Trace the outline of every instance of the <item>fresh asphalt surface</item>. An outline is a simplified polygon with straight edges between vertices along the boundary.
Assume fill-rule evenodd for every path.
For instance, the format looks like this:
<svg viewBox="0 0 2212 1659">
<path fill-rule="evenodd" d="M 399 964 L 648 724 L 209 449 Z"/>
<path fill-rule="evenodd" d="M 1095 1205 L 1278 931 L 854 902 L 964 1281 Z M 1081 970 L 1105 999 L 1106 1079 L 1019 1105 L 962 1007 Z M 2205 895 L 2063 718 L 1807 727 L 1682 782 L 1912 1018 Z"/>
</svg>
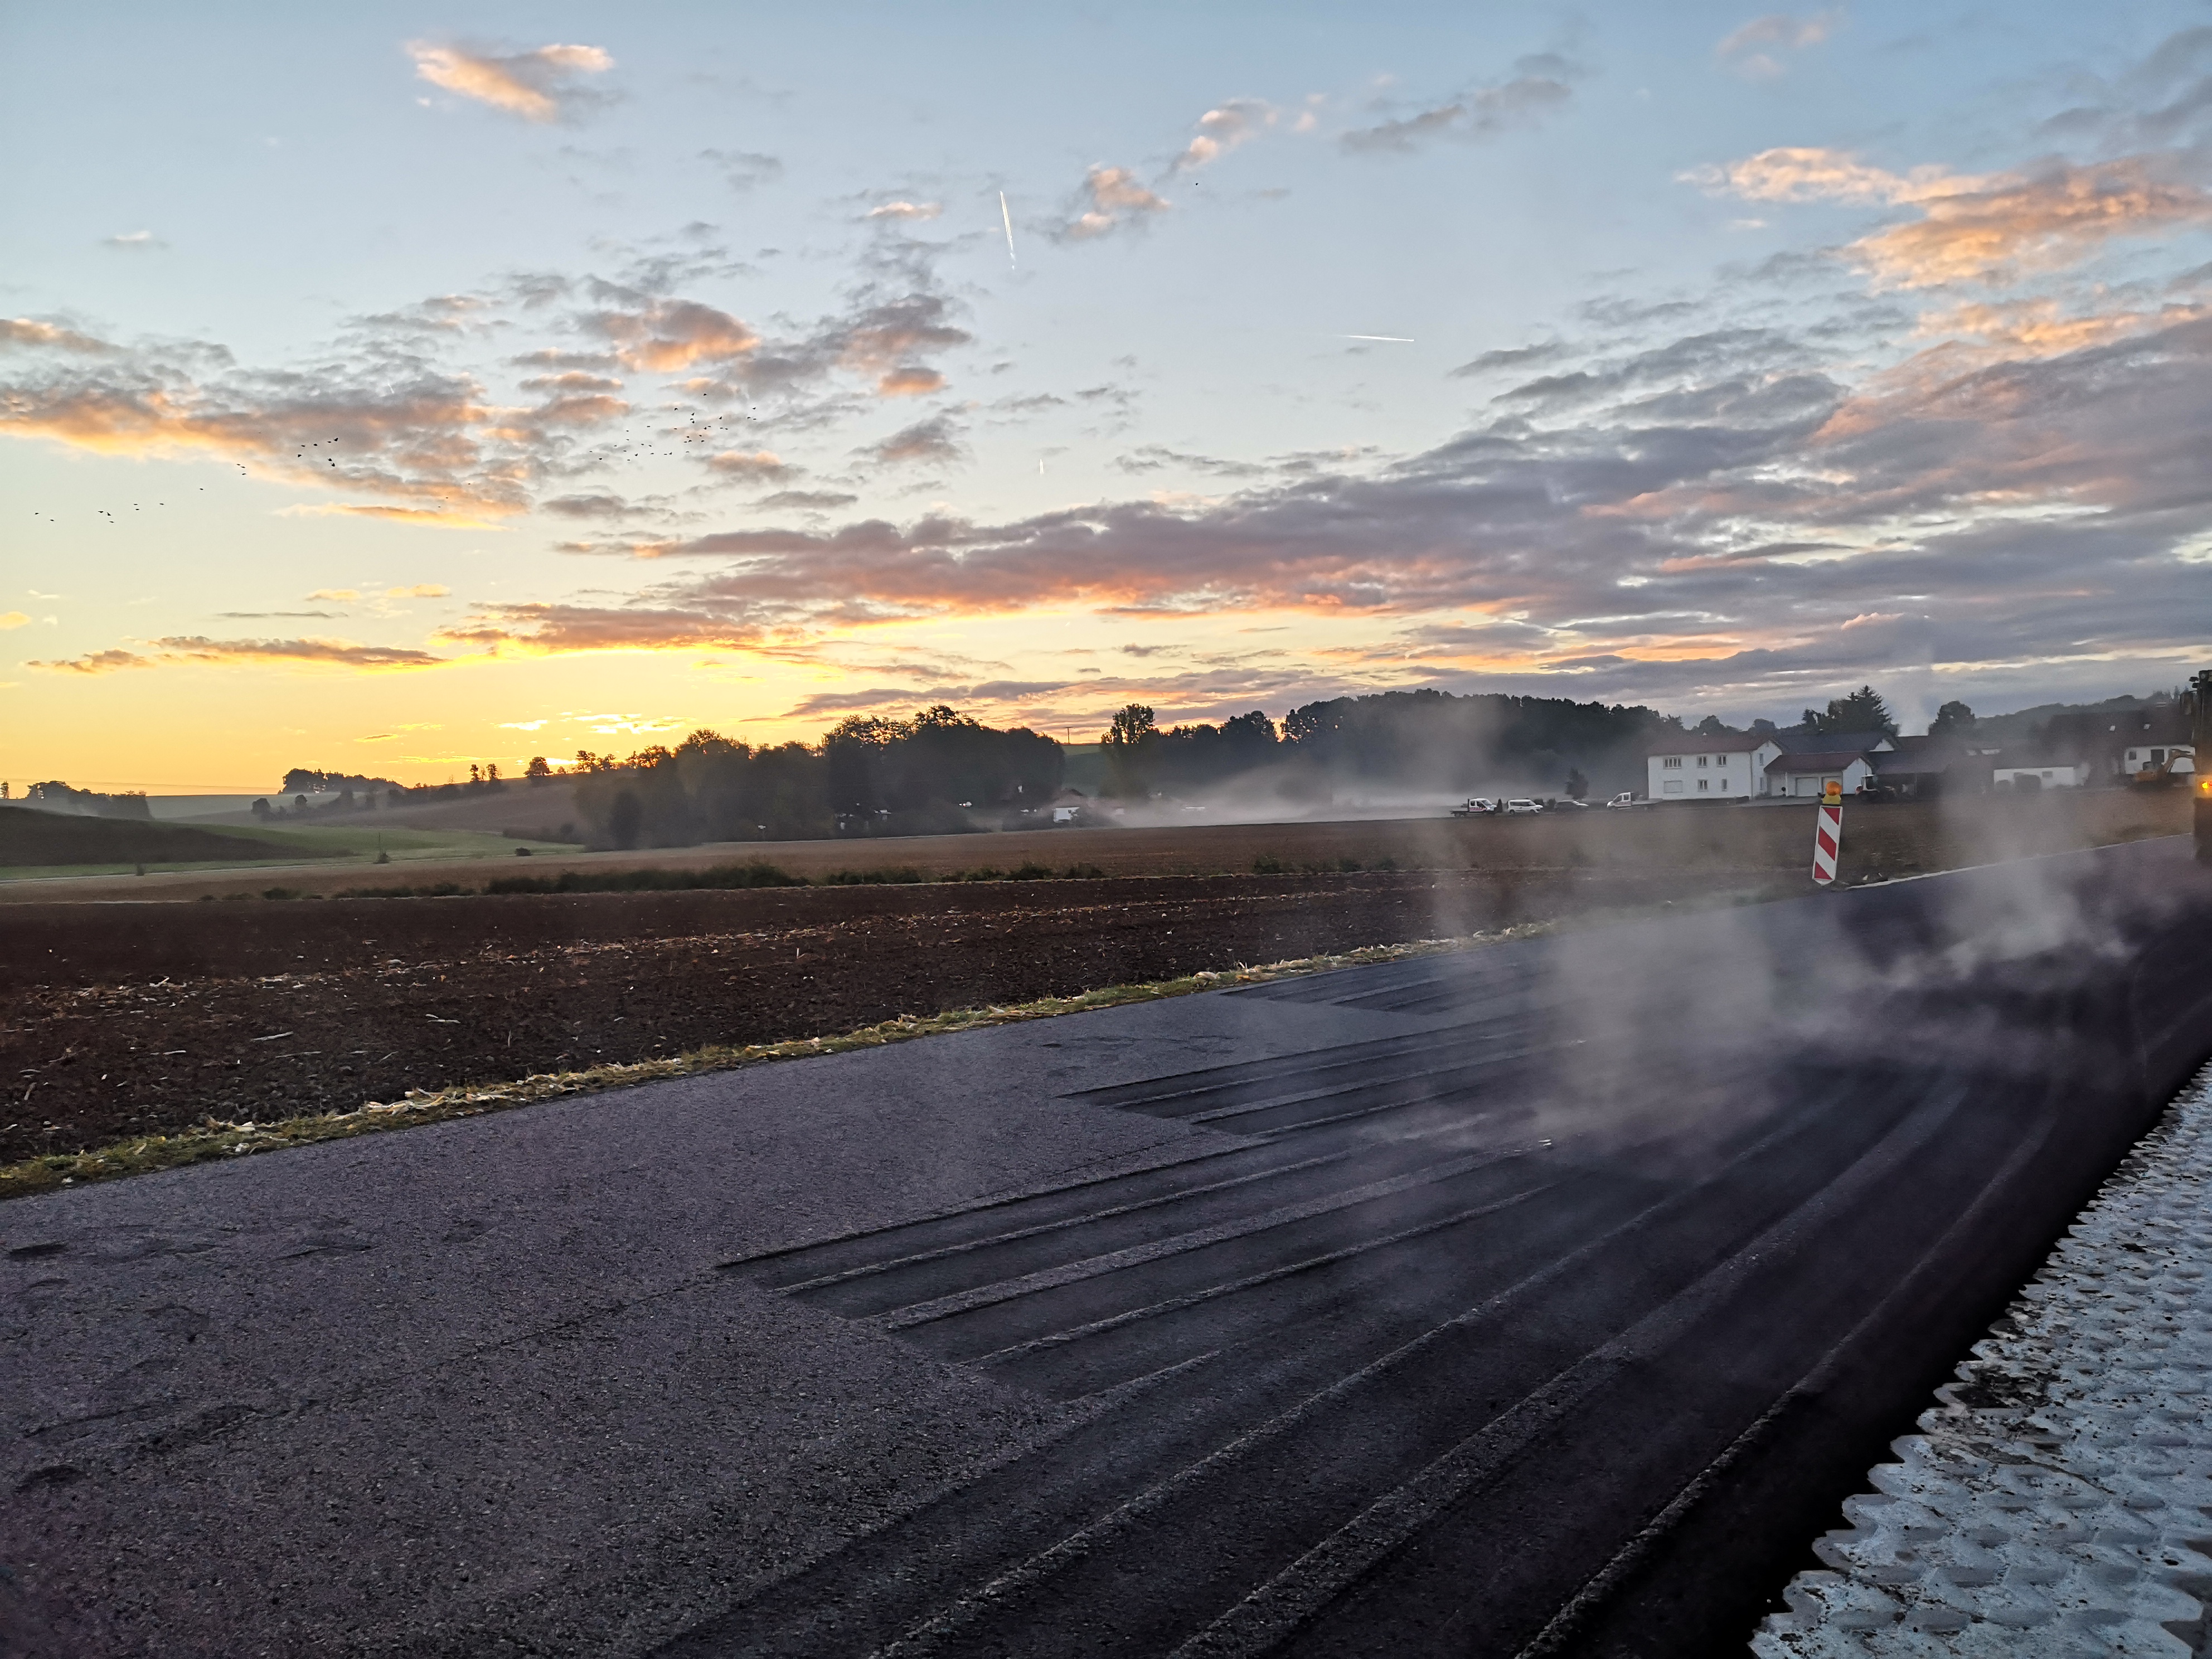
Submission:
<svg viewBox="0 0 2212 1659">
<path fill-rule="evenodd" d="M 684 1081 L 16 1202 L 0 1208 L 1 1654 L 1322 1655 L 1710 1654 L 1735 1648 L 1848 1493 L 2212 1042 L 2212 884 L 2172 840 L 1771 905 L 1670 919 Z"/>
</svg>

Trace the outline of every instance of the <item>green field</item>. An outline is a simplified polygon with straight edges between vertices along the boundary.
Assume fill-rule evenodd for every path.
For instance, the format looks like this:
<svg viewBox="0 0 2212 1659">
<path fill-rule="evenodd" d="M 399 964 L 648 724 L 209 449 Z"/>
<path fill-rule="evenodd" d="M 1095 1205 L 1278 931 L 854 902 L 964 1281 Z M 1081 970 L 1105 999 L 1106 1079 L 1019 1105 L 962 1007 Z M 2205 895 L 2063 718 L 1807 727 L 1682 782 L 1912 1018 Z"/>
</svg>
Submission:
<svg viewBox="0 0 2212 1659">
<path fill-rule="evenodd" d="M 375 865 L 380 852 L 391 866 L 435 860 L 514 859 L 520 848 L 541 854 L 578 851 L 574 845 L 531 840 L 518 841 L 488 832 L 357 827 L 270 828 L 225 824 L 219 833 L 237 841 L 258 842 L 266 848 L 266 857 L 185 862 L 117 862 L 0 866 L 0 882 L 131 874 L 139 872 L 206 872 L 296 866 L 310 861 L 318 869 Z"/>
</svg>

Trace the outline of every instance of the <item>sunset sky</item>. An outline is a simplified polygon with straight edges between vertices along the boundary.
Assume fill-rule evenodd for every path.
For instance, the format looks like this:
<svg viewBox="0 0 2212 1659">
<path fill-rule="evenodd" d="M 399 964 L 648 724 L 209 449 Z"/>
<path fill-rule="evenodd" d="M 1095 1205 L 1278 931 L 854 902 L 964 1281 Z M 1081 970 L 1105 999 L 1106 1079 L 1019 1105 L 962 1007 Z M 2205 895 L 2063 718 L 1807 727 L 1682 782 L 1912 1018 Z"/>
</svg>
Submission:
<svg viewBox="0 0 2212 1659">
<path fill-rule="evenodd" d="M 159 790 L 266 789 L 297 763 L 434 782 L 480 761 L 637 748 L 706 725 L 760 743 L 938 702 L 1085 741 L 1132 698 L 1172 724 L 1402 685 L 1521 691 L 1777 720 L 1871 679 L 1914 728 L 1948 697 L 1988 710 L 2172 685 L 2212 647 L 2212 5 L 1862 4 L 1769 14 L 1721 5 L 32 6 L 0 9 L 0 777 Z"/>
</svg>

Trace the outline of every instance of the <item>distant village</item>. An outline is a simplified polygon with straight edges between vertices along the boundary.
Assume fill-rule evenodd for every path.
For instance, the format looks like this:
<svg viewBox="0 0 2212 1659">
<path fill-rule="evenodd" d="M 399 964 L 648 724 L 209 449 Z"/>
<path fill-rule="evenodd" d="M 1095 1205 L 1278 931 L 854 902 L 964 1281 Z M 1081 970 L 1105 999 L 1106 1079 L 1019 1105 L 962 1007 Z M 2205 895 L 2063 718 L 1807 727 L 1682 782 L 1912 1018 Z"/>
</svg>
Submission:
<svg viewBox="0 0 2212 1659">
<path fill-rule="evenodd" d="M 1695 728 L 1660 736 L 1646 744 L 1647 795 L 1654 802 L 1821 797 L 1833 783 L 1847 798 L 1922 800 L 1943 793 L 2020 793 L 2111 786 L 2159 787 L 2182 784 L 2195 775 L 2195 751 L 2190 722 L 2179 700 L 2154 700 L 2130 708 L 2068 710 L 2053 715 L 2022 740 L 1985 731 L 1966 704 L 1947 703 L 1924 736 L 1899 736 L 1876 693 L 1864 688 L 1789 729 L 1762 720 L 1741 732 L 1711 719 Z"/>
</svg>

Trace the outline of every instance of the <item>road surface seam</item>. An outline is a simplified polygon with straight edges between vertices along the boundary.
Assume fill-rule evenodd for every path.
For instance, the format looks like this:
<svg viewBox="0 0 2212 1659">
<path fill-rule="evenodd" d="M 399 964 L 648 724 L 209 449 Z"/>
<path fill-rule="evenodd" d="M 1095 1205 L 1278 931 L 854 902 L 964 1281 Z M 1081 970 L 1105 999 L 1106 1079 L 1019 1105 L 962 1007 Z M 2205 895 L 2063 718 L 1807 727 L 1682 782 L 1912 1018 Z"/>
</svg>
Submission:
<svg viewBox="0 0 2212 1659">
<path fill-rule="evenodd" d="M 1539 1142 L 1462 1156 L 1439 1164 L 1219 1223 L 1204 1228 L 918 1303 L 878 1319 L 884 1329 L 904 1330 L 988 1306 L 1306 1220 L 1533 1154 L 1551 1143 Z"/>
</svg>

